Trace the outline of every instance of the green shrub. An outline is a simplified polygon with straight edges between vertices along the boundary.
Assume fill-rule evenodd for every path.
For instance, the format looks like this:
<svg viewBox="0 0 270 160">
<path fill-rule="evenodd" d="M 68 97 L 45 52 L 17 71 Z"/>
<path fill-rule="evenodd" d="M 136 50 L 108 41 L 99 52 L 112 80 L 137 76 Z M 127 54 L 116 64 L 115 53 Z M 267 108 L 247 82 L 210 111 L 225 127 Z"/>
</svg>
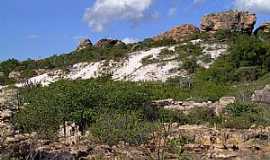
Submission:
<svg viewBox="0 0 270 160">
<path fill-rule="evenodd" d="M 109 112 L 111 113 L 107 113 L 100 115 L 101 116 L 97 119 L 96 123 L 92 124 L 90 130 L 93 135 L 94 136 L 98 138 L 101 142 L 111 145 L 113 145 L 117 144 L 121 141 L 126 142 L 130 144 L 137 144 L 135 145 L 146 143 L 150 137 L 150 135 L 153 131 L 154 128 L 155 130 L 155 125 L 152 123 L 143 120 L 143 116 L 138 113 L 134 112 L 119 113 L 115 113 Z"/>
<path fill-rule="evenodd" d="M 223 119 L 221 125 L 221 126 L 226 128 L 243 129 L 247 129 L 251 127 L 253 125 L 259 126 L 261 125 L 266 126 L 270 124 L 270 120 L 269 117 L 270 113 L 268 107 L 261 106 L 254 104 L 246 103 L 242 103 L 238 102 L 238 103 L 228 105 L 225 109 L 226 114 L 224 116 L 223 114 Z"/>
</svg>

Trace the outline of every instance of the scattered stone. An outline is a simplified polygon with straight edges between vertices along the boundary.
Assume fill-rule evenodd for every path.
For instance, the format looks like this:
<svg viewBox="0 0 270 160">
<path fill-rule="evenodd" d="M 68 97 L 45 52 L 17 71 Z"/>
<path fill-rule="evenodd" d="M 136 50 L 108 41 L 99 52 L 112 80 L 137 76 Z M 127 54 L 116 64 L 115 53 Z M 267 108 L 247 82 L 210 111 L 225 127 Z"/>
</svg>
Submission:
<svg viewBox="0 0 270 160">
<path fill-rule="evenodd" d="M 5 111 L 0 111 L 0 120 L 3 120 L 4 121 L 11 118 L 12 116 L 12 111 L 8 110 L 3 110 Z"/>
<path fill-rule="evenodd" d="M 254 13 L 239 11 L 228 11 L 224 12 L 211 14 L 208 15 L 203 17 L 201 23 L 201 31 L 206 32 L 214 33 L 218 31 L 219 30 L 228 30 L 232 32 L 245 32 L 251 34 L 254 28 L 254 26 L 256 22 L 256 16 Z"/>
<path fill-rule="evenodd" d="M 59 138 L 64 141 L 65 144 L 70 145 L 74 145 L 79 143 L 80 139 L 80 138 L 82 135 L 82 134 L 79 130 L 79 126 L 78 126 L 74 123 L 72 123 L 66 122 L 64 127 L 63 125 L 60 126 L 59 137 Z"/>
<path fill-rule="evenodd" d="M 190 40 L 191 36 L 195 33 L 199 33 L 200 32 L 199 28 L 198 28 L 191 24 L 187 24 L 183 25 L 175 27 L 169 31 L 161 34 L 153 38 L 154 41 L 167 40 L 173 40 L 177 42 L 181 42 L 186 40 Z"/>
<path fill-rule="evenodd" d="M 264 88 L 261 90 L 256 90 L 254 94 L 252 96 L 252 101 L 257 102 L 264 103 L 268 103 L 269 105 L 270 101 L 270 85 L 266 85 L 265 88 Z"/>
<path fill-rule="evenodd" d="M 225 106 L 230 105 L 228 104 L 232 104 L 236 102 L 236 98 L 232 96 L 225 96 L 227 97 L 223 97 L 219 100 L 219 104 Z"/>
</svg>

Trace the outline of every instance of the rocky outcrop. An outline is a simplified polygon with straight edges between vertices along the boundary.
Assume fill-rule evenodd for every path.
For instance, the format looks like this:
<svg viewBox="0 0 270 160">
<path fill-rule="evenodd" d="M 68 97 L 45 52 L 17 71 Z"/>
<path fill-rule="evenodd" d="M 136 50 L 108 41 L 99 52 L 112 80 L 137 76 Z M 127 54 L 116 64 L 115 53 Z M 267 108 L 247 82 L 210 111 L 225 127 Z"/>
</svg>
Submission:
<svg viewBox="0 0 270 160">
<path fill-rule="evenodd" d="M 225 12 L 217 13 L 208 15 L 203 17 L 201 23 L 201 31 L 206 32 L 214 33 L 218 31 L 219 30 L 228 30 L 232 32 L 241 32 L 252 33 L 254 26 L 256 22 L 256 16 L 254 13 L 239 11 L 227 11 Z"/>
<path fill-rule="evenodd" d="M 260 33 L 270 33 L 270 22 L 266 22 L 268 23 L 265 23 L 258 27 L 254 32 L 255 34 Z"/>
<path fill-rule="evenodd" d="M 64 142 L 65 142 L 65 144 L 69 145 L 73 145 L 77 144 L 80 140 L 80 138 L 82 135 L 82 134 L 79 130 L 79 126 L 74 123 L 69 122 L 65 122 L 65 126 L 61 125 L 60 128 L 58 135 L 59 139 Z"/>
<path fill-rule="evenodd" d="M 154 41 L 167 40 L 173 40 L 177 42 L 180 42 L 185 40 L 189 40 L 194 33 L 196 33 L 200 32 L 199 28 L 198 28 L 191 24 L 186 24 L 184 25 L 178 26 L 174 28 L 167 32 L 161 34 L 153 38 Z"/>
<path fill-rule="evenodd" d="M 80 40 L 78 48 L 77 46 L 77 51 L 79 51 L 83 49 L 91 47 L 93 45 L 90 39 L 83 39 L 81 40 Z"/>
<path fill-rule="evenodd" d="M 105 48 L 120 47 L 124 47 L 125 45 L 125 43 L 119 40 L 107 39 L 102 39 L 98 41 L 95 45 L 96 47 L 101 48 Z"/>
<path fill-rule="evenodd" d="M 203 102 L 185 101 L 176 101 L 172 99 L 168 99 L 164 100 L 154 101 L 152 104 L 153 107 L 163 108 L 169 110 L 179 111 L 183 111 L 186 113 L 187 113 L 193 109 L 196 108 L 207 108 L 211 110 L 217 115 L 218 115 L 224 111 L 224 109 L 228 104 L 232 104 L 236 102 L 236 98 L 232 96 L 227 96 L 220 98 L 220 100 L 216 102 L 209 101 L 207 102 Z"/>
<path fill-rule="evenodd" d="M 266 85 L 265 88 L 264 88 L 260 90 L 256 90 L 254 94 L 252 96 L 252 101 L 257 102 L 263 103 L 267 103 L 270 104 L 270 85 Z"/>
<path fill-rule="evenodd" d="M 22 76 L 20 72 L 18 71 L 14 71 L 10 72 L 8 77 L 11 79 L 13 79 L 17 81 L 21 80 Z"/>
</svg>

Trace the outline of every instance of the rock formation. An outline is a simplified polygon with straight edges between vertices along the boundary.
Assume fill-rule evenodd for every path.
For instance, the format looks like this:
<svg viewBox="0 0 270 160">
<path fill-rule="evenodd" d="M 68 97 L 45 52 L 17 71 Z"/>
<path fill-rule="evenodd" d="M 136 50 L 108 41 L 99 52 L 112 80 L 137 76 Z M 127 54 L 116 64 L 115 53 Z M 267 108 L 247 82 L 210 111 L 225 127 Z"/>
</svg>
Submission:
<svg viewBox="0 0 270 160">
<path fill-rule="evenodd" d="M 199 28 L 198 28 L 191 24 L 186 24 L 184 25 L 183 25 L 175 27 L 169 31 L 161 34 L 153 38 L 154 41 L 165 40 L 173 40 L 177 42 L 180 42 L 185 40 L 189 40 L 192 35 L 192 34 L 200 32 Z"/>
<path fill-rule="evenodd" d="M 233 32 L 237 31 L 249 33 L 252 33 L 254 26 L 256 22 L 256 16 L 254 13 L 239 11 L 225 11 L 227 12 L 223 12 L 214 14 L 210 14 L 206 16 L 203 17 L 201 23 L 201 31 L 206 32 L 214 33 L 218 31 L 219 30 L 229 30 Z"/>
<path fill-rule="evenodd" d="M 227 105 L 232 104 L 236 102 L 236 98 L 232 96 L 224 96 L 226 97 L 221 97 L 219 101 L 215 102 L 210 101 L 206 102 L 185 101 L 176 101 L 172 99 L 168 99 L 164 100 L 154 101 L 152 104 L 153 107 L 162 108 L 166 109 L 167 110 L 181 111 L 188 112 L 195 108 L 207 108 L 213 111 L 216 115 L 220 115 L 224 110 L 224 109 Z"/>
<path fill-rule="evenodd" d="M 265 103 L 269 103 L 270 105 L 270 85 L 266 85 L 264 89 L 260 90 L 256 90 L 254 94 L 252 96 L 252 101 L 256 102 Z"/>
<path fill-rule="evenodd" d="M 254 33 L 256 34 L 259 33 L 270 33 L 270 22 L 266 22 L 268 23 L 265 23 L 260 26 L 256 29 Z"/>
<path fill-rule="evenodd" d="M 79 46 L 77 48 L 78 51 L 92 46 L 93 45 L 91 41 L 89 40 L 91 39 L 81 39 L 79 43 Z"/>
<path fill-rule="evenodd" d="M 101 48 L 106 48 L 117 47 L 121 47 L 125 46 L 125 43 L 119 40 L 107 39 L 102 39 L 98 41 L 95 45 L 96 47 Z"/>
<path fill-rule="evenodd" d="M 20 72 L 16 71 L 11 71 L 13 72 L 10 72 L 8 77 L 11 79 L 13 79 L 17 81 L 21 80 L 22 77 Z"/>
</svg>

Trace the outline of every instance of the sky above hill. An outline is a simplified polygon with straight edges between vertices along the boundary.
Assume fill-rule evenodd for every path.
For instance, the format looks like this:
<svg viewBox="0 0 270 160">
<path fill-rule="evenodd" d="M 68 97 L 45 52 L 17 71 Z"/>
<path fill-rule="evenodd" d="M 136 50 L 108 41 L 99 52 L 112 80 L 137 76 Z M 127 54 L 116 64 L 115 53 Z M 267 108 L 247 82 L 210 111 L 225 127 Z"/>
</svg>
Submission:
<svg viewBox="0 0 270 160">
<path fill-rule="evenodd" d="M 69 52 L 76 48 L 78 41 L 82 38 L 89 38 L 94 42 L 102 38 L 113 38 L 131 42 L 144 39 L 168 30 L 175 25 L 190 23 L 199 26 L 201 17 L 209 13 L 222 11 L 232 9 L 249 10 L 257 13 L 258 20 L 257 25 L 270 20 L 270 0 L 46 0 L 42 1 L 32 0 L 2 0 L 0 3 L 0 60 L 4 60 L 10 58 L 14 58 L 22 60 L 29 58 L 37 59 L 47 57 L 56 54 L 60 54 Z"/>
</svg>

